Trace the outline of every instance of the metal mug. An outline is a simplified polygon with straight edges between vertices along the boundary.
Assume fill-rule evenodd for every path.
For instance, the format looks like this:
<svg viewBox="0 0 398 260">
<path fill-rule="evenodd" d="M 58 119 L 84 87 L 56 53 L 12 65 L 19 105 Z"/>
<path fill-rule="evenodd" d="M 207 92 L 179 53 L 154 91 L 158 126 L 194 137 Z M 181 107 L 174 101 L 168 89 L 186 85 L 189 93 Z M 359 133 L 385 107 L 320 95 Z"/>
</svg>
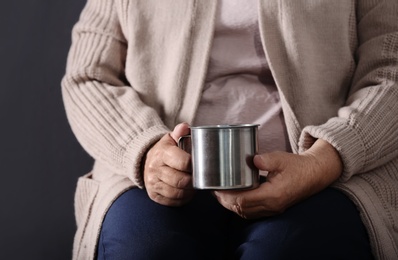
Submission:
<svg viewBox="0 0 398 260">
<path fill-rule="evenodd" d="M 191 132 L 190 135 L 181 137 L 178 141 L 178 146 L 192 155 L 193 186 L 197 189 L 245 189 L 256 188 L 259 184 L 259 170 L 253 165 L 253 158 L 258 152 L 258 124 L 240 124 L 238 125 L 221 125 L 199 126 L 190 127 Z"/>
</svg>

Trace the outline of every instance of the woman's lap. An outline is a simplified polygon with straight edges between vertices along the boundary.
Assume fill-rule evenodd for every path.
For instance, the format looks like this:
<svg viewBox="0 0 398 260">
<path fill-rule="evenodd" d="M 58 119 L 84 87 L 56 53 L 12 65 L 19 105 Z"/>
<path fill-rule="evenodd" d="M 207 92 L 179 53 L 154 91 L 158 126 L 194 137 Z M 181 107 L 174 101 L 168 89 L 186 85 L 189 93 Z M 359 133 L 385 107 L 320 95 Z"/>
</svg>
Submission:
<svg viewBox="0 0 398 260">
<path fill-rule="evenodd" d="M 265 259 L 265 255 L 269 259 L 372 259 L 371 251 L 368 236 L 355 205 L 341 192 L 332 188 L 328 188 L 320 193 L 290 208 L 280 215 L 256 221 L 247 221 L 235 220 L 233 224 L 235 232 L 232 236 L 235 240 L 233 244 L 235 259 Z"/>
<path fill-rule="evenodd" d="M 102 227 L 98 252 L 99 259 L 196 259 L 208 259 L 218 248 L 216 243 L 223 247 L 223 228 L 226 222 L 225 216 L 229 215 L 228 211 L 220 206 L 208 192 L 200 191 L 191 203 L 182 207 L 166 207 L 153 202 L 147 195 L 145 190 L 133 189 L 124 193 L 113 203 L 104 220 Z"/>
<path fill-rule="evenodd" d="M 244 220 L 220 206 L 214 197 L 207 191 L 199 191 L 193 201 L 184 207 L 166 207 L 153 202 L 147 195 L 145 190 L 133 189 L 124 193 L 113 203 L 104 220 L 101 232 L 98 250 L 98 259 L 161 259 L 222 259 L 226 252 L 230 254 L 227 259 L 353 259 L 368 259 L 370 250 L 367 234 L 355 206 L 350 200 L 337 190 L 328 189 L 289 209 L 284 213 L 277 216 L 254 221 Z"/>
</svg>

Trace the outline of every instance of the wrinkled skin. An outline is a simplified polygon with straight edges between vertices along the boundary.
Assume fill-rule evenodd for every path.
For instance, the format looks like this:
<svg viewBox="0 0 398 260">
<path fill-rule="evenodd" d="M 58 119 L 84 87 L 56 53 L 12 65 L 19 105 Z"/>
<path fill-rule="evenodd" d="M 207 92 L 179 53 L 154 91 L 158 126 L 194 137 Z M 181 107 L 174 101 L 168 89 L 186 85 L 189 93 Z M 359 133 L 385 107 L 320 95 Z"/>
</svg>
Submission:
<svg viewBox="0 0 398 260">
<path fill-rule="evenodd" d="M 255 166 L 264 171 L 268 171 L 267 181 L 263 183 L 256 189 L 245 191 L 218 191 L 214 192 L 219 202 L 226 208 L 236 213 L 244 218 L 251 219 L 275 215 L 284 212 L 287 208 L 304 199 L 322 190 L 338 179 L 342 171 L 342 163 L 338 154 L 330 144 L 323 140 L 318 139 L 312 147 L 304 153 L 299 155 L 285 152 L 274 152 L 255 156 L 254 161 Z"/>
<path fill-rule="evenodd" d="M 289 207 L 302 200 L 324 189 L 338 179 L 344 169 L 338 152 L 327 142 L 319 138 L 311 148 L 301 154 L 295 154 L 284 152 L 272 152 L 254 156 L 254 165 L 261 170 L 268 171 L 267 180 L 256 189 L 246 190 L 214 191 L 214 194 L 221 205 L 239 215 L 243 218 L 252 219 L 279 214 L 283 212 Z M 177 146 L 178 137 L 189 133 L 189 125 L 185 123 L 176 126 L 172 133 L 167 134 L 148 151 L 145 164 L 144 179 L 147 191 L 151 199 L 163 205 L 172 206 L 179 206 L 183 205 L 191 200 L 195 192 L 192 186 L 190 155 Z"/>
<path fill-rule="evenodd" d="M 173 132 L 165 135 L 147 152 L 144 169 L 144 180 L 146 189 L 149 196 L 152 200 L 160 204 L 168 206 L 182 206 L 191 200 L 195 192 L 192 185 L 191 164 L 191 156 L 187 153 L 179 148 L 178 148 L 177 144 L 179 137 L 189 134 L 189 125 L 184 123 L 183 123 L 176 126 Z"/>
</svg>

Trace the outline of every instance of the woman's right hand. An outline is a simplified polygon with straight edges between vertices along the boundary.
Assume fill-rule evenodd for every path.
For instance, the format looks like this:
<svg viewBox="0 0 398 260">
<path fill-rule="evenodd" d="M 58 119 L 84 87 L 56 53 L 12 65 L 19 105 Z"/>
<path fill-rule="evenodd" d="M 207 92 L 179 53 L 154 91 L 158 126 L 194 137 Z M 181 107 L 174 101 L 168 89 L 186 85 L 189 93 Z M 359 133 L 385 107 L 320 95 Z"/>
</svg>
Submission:
<svg viewBox="0 0 398 260">
<path fill-rule="evenodd" d="M 185 123 L 181 123 L 174 128 L 173 132 L 165 135 L 147 152 L 144 168 L 144 180 L 146 189 L 149 196 L 153 201 L 166 206 L 180 206 L 185 204 L 191 200 L 195 192 L 192 185 L 191 164 L 191 155 L 179 148 L 177 144 L 178 140 L 181 136 L 189 134 L 189 125 Z"/>
</svg>

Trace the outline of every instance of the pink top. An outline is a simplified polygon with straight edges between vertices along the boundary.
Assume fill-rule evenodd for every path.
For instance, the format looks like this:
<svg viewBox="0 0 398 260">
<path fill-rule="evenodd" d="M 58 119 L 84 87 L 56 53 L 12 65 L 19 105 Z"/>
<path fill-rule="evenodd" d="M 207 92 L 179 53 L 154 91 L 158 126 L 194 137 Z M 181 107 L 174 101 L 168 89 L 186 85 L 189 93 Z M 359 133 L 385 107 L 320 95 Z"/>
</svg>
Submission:
<svg viewBox="0 0 398 260">
<path fill-rule="evenodd" d="M 193 125 L 195 126 L 204 125 L 254 123 L 259 124 L 259 153 L 274 151 L 290 151 L 279 95 L 264 53 L 258 25 L 257 0 L 220 0 L 218 6 L 214 38 L 210 58 L 207 78 L 202 97 Z"/>
</svg>

